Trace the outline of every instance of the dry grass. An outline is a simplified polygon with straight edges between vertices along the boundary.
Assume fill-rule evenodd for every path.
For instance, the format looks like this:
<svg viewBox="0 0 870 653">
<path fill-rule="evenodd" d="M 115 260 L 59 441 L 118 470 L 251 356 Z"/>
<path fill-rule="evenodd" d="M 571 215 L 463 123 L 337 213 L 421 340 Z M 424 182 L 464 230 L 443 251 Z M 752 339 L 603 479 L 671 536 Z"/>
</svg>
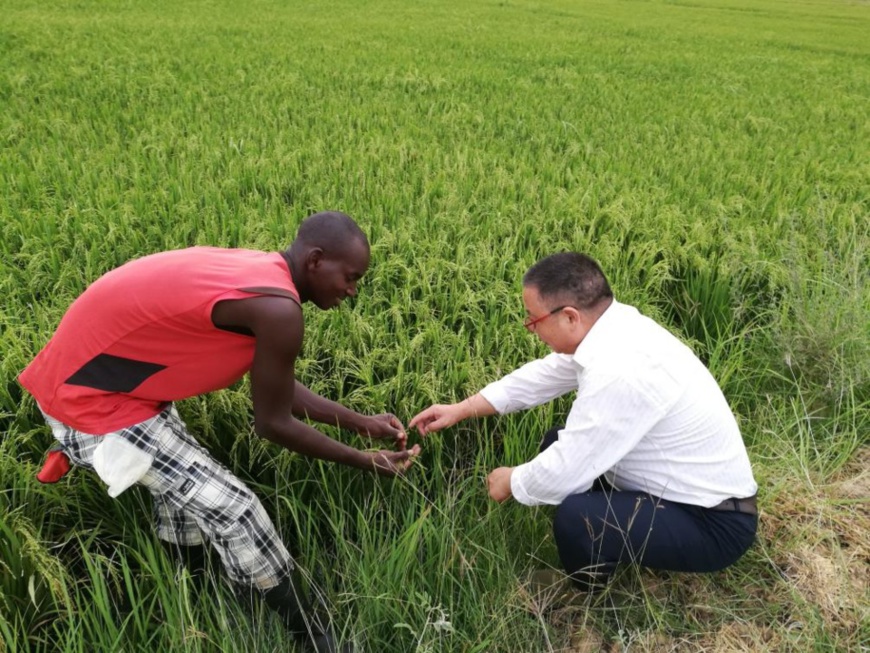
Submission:
<svg viewBox="0 0 870 653">
<path fill-rule="evenodd" d="M 588 626 L 582 626 L 572 633 L 568 648 L 564 649 L 564 653 L 596 653 L 606 649 L 607 645 L 602 635 L 592 627 Z"/>
<path fill-rule="evenodd" d="M 838 629 L 866 620 L 870 603 L 870 548 L 867 535 L 870 531 L 870 448 L 864 448 L 829 482 L 816 485 L 793 486 L 791 492 L 778 498 L 781 507 L 772 506 L 762 522 L 762 536 L 772 543 L 773 559 L 783 573 L 785 580 L 800 600 L 817 609 L 827 628 Z"/>
<path fill-rule="evenodd" d="M 732 622 L 722 626 L 716 633 L 711 648 L 707 649 L 715 653 L 741 653 L 770 652 L 787 650 L 780 634 L 770 626 L 752 623 Z"/>
</svg>

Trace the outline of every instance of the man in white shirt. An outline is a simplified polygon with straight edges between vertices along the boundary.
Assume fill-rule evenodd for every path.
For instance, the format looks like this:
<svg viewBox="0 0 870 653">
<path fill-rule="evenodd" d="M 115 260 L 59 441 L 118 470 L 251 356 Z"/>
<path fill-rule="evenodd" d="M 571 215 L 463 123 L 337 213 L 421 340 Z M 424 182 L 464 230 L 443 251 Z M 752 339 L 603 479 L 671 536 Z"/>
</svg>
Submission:
<svg viewBox="0 0 870 653">
<path fill-rule="evenodd" d="M 555 504 L 554 536 L 565 572 L 584 589 L 603 585 L 618 563 L 634 562 L 650 568 L 694 572 L 716 571 L 734 563 L 753 543 L 757 525 L 756 485 L 736 420 L 714 378 L 692 351 L 661 326 L 629 306 L 617 302 L 599 265 L 587 255 L 568 252 L 546 257 L 530 268 L 523 279 L 523 300 L 529 317 L 523 324 L 553 350 L 552 354 L 523 366 L 461 402 L 450 405 L 432 405 L 410 421 L 423 435 L 446 428 L 466 418 L 508 413 L 536 406 L 574 390 L 577 394 L 564 427 L 556 427 L 544 436 L 539 455 L 523 465 L 497 468 L 488 476 L 489 496 L 500 503 L 511 497 L 526 505 Z"/>
</svg>

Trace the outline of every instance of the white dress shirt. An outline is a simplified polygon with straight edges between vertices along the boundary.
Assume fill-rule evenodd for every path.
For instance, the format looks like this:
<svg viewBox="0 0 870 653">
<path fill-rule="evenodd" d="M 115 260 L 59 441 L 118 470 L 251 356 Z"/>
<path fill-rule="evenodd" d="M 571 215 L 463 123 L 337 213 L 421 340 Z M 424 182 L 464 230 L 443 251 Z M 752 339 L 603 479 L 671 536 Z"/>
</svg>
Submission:
<svg viewBox="0 0 870 653">
<path fill-rule="evenodd" d="M 734 416 L 715 379 L 691 350 L 665 329 L 630 306 L 614 301 L 594 324 L 573 355 L 555 353 L 529 363 L 483 389 L 480 393 L 501 414 L 537 406 L 575 389 L 577 394 L 558 440 L 532 460 L 513 469 L 510 486 L 515 500 L 527 505 L 560 504 L 567 496 L 588 490 L 601 474 L 617 489 L 642 491 L 664 499 L 712 508 L 729 497 L 749 497 L 757 492 L 748 456 Z"/>
</svg>

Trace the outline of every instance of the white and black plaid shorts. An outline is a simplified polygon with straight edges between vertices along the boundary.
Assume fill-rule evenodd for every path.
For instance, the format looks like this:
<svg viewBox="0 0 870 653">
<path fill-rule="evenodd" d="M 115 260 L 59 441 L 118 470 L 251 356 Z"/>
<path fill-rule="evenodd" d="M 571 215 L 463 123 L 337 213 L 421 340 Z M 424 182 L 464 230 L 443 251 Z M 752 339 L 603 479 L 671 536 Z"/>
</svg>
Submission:
<svg viewBox="0 0 870 653">
<path fill-rule="evenodd" d="M 163 541 L 186 546 L 201 544 L 204 537 L 216 548 L 231 580 L 265 589 L 276 586 L 294 566 L 292 560 L 261 503 L 249 488 L 217 461 L 189 435 L 174 406 L 170 406 L 155 417 L 114 433 L 155 458 L 152 467 L 138 482 L 151 491 L 158 535 Z M 92 469 L 93 453 L 104 437 L 80 432 L 45 414 L 46 421 L 71 461 L 77 465 Z"/>
</svg>

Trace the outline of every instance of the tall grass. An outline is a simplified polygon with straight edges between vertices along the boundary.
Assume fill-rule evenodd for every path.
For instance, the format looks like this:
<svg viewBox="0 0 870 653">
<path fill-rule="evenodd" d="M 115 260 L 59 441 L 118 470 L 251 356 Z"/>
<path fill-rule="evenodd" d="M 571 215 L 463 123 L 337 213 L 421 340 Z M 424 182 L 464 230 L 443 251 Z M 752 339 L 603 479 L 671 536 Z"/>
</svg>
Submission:
<svg viewBox="0 0 870 653">
<path fill-rule="evenodd" d="M 136 488 L 111 501 L 95 477 L 80 470 L 57 486 L 40 486 L 33 475 L 52 437 L 14 378 L 46 341 L 69 303 L 97 276 L 137 255 L 197 244 L 279 250 L 289 243 L 300 220 L 313 211 L 335 207 L 357 218 L 371 238 L 373 264 L 353 305 L 326 314 L 306 308 L 306 341 L 298 376 L 315 390 L 365 412 L 395 411 L 404 421 L 431 402 L 458 399 L 545 350 L 521 328 L 520 276 L 540 256 L 566 248 L 589 252 L 602 263 L 620 300 L 636 305 L 687 341 L 710 367 L 737 412 L 761 486 L 762 528 L 758 544 L 736 567 L 701 577 L 627 570 L 608 593 L 576 609 L 537 614 L 520 581 L 531 568 L 558 564 L 546 510 L 494 504 L 487 499 L 483 480 L 491 468 L 530 459 L 543 432 L 565 415 L 565 400 L 519 415 L 460 426 L 424 442 L 424 454 L 406 478 L 390 482 L 289 454 L 253 436 L 248 383 L 179 406 L 193 434 L 256 490 L 313 585 L 324 591 L 342 635 L 370 651 L 544 651 L 618 646 L 625 650 L 861 650 L 869 647 L 866 466 L 870 408 L 870 193 L 868 8 L 857 2 L 757 0 L 642 1 L 296 2 L 0 1 L 0 499 L 0 651 L 266 651 L 293 648 L 280 626 L 260 605 L 247 606 L 225 584 L 219 571 L 198 581 L 165 556 L 151 528 L 148 494 Z M 369 443 L 350 435 L 328 432 L 360 447 Z"/>
</svg>

